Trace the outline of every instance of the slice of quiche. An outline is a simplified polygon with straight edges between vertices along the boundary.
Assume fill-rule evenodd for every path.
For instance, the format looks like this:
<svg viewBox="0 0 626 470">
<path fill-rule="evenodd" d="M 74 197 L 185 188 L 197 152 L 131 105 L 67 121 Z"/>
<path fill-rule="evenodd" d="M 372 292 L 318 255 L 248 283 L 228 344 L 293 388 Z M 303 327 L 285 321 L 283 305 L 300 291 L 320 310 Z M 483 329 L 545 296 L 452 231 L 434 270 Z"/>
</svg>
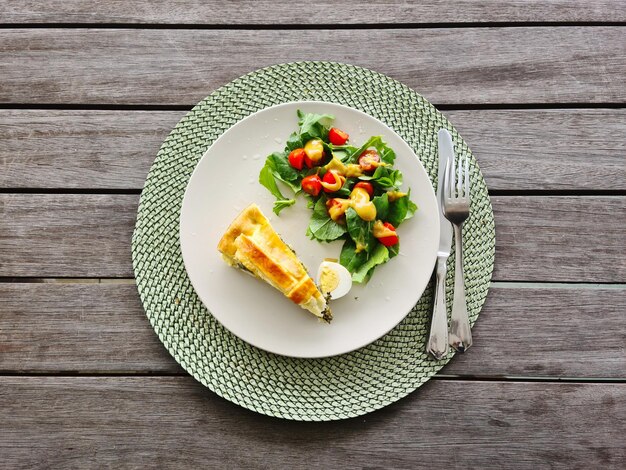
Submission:
<svg viewBox="0 0 626 470">
<path fill-rule="evenodd" d="M 230 225 L 218 244 L 218 248 L 227 264 L 244 271 L 264 281 L 280 291 L 296 304 L 328 322 L 332 319 L 331 312 L 324 297 L 294 252 L 280 237 L 256 204 L 251 204 L 238 215 Z"/>
</svg>

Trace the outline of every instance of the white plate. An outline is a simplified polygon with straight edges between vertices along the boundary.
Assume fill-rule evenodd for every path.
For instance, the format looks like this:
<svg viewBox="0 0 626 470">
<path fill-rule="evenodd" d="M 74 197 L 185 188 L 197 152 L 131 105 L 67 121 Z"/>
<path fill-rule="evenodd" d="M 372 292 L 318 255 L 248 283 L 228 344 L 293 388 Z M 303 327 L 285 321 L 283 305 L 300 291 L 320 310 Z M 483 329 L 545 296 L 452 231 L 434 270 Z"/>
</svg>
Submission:
<svg viewBox="0 0 626 470">
<path fill-rule="evenodd" d="M 297 102 L 278 105 L 258 112 L 237 123 L 217 139 L 202 158 L 190 178 L 181 209 L 180 230 L 181 247 L 186 270 L 199 297 L 216 319 L 231 332 L 251 344 L 270 352 L 293 357 L 318 358 L 346 353 L 366 345 L 384 335 L 405 317 L 423 293 L 434 267 L 439 235 L 439 223 L 435 194 L 426 172 L 410 147 L 386 125 L 362 112 L 336 104 L 317 102 Z M 323 258 L 338 258 L 343 241 L 324 244 L 308 239 L 305 234 L 311 213 L 303 196 L 298 198 L 296 205 L 285 209 L 277 217 L 272 211 L 274 197 L 258 182 L 258 176 L 268 154 L 283 150 L 287 138 L 297 127 L 297 110 L 335 115 L 334 125 L 349 133 L 351 143 L 358 146 L 371 136 L 380 134 L 397 154 L 394 166 L 402 171 L 404 179 L 403 189 L 411 187 L 411 198 L 419 207 L 415 217 L 403 223 L 398 230 L 401 242 L 400 254 L 384 265 L 377 267 L 371 280 L 365 286 L 355 285 L 346 297 L 331 302 L 334 319 L 331 324 L 326 324 L 291 302 L 267 284 L 227 265 L 216 248 L 220 238 L 236 215 L 252 202 L 257 203 L 277 231 L 295 250 L 314 277 Z"/>
</svg>

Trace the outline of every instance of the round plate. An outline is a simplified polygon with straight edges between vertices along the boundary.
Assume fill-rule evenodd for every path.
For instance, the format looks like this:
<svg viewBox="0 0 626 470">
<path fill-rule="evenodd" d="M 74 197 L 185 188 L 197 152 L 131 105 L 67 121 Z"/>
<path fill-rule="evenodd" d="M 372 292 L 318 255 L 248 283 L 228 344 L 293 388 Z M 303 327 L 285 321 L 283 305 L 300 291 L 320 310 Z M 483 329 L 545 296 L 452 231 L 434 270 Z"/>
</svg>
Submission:
<svg viewBox="0 0 626 470">
<path fill-rule="evenodd" d="M 439 227 L 436 198 L 428 175 L 412 149 L 391 129 L 373 117 L 349 107 L 325 102 L 292 102 L 264 109 L 242 120 L 223 133 L 206 152 L 192 174 L 183 199 L 180 222 L 180 241 L 185 268 L 199 297 L 215 318 L 230 331 L 248 343 L 272 353 L 301 358 L 321 358 L 346 353 L 371 343 L 392 329 L 407 315 L 423 293 L 433 270 L 438 243 Z M 284 149 L 286 139 L 297 127 L 297 109 L 306 112 L 335 115 L 333 124 L 349 133 L 353 145 L 360 145 L 371 136 L 381 135 L 397 155 L 394 167 L 403 172 L 403 190 L 411 189 L 411 198 L 419 208 L 415 216 L 402 224 L 398 231 L 401 241 L 399 255 L 377 269 L 368 284 L 354 286 L 347 296 L 331 302 L 334 318 L 329 326 L 290 301 L 269 285 L 227 265 L 216 248 L 219 240 L 237 214 L 252 202 L 257 204 L 283 239 L 293 248 L 313 276 L 324 258 L 338 258 L 343 241 L 320 243 L 306 237 L 306 231 L 311 215 L 304 197 L 299 197 L 296 205 L 285 209 L 277 217 L 272 211 L 274 198 L 257 180 L 267 154 Z"/>
</svg>

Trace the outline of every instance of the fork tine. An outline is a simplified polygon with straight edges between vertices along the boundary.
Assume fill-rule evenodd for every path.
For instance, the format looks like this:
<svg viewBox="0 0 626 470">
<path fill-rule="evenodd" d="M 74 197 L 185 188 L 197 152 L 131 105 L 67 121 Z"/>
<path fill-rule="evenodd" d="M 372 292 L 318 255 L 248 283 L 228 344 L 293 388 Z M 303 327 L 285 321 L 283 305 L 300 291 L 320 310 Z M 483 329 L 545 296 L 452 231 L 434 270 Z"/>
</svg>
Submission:
<svg viewBox="0 0 626 470">
<path fill-rule="evenodd" d="M 470 195 L 469 190 L 469 182 L 470 178 L 469 167 L 469 159 L 467 155 L 465 155 L 465 165 L 464 186 L 464 197 L 468 199 L 469 199 Z"/>
<path fill-rule="evenodd" d="M 463 160 L 464 159 L 460 158 L 458 160 L 457 179 L 456 181 L 457 197 L 460 198 L 462 197 L 462 189 L 463 177 L 462 168 Z"/>
</svg>

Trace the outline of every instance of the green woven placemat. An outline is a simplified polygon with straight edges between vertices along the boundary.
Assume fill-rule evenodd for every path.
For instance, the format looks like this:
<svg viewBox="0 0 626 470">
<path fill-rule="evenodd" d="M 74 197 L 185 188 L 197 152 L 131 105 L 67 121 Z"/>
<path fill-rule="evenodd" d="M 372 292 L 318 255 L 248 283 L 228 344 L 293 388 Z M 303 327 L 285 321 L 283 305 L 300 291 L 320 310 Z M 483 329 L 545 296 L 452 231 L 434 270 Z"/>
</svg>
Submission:
<svg viewBox="0 0 626 470">
<path fill-rule="evenodd" d="M 464 247 L 468 309 L 473 325 L 487 294 L 494 263 L 495 237 L 493 214 L 485 183 L 470 150 L 445 117 L 420 95 L 398 82 L 381 74 L 355 66 L 325 62 L 299 62 L 268 67 L 241 77 L 217 90 L 192 109 L 177 125 L 164 142 L 150 171 L 141 196 L 132 246 L 133 264 L 139 293 L 148 317 L 158 336 L 171 354 L 192 376 L 219 395 L 246 408 L 269 415 L 290 419 L 320 421 L 353 417 L 376 410 L 405 396 L 429 379 L 449 361 L 453 354 L 440 361 L 430 358 L 425 352 L 433 295 L 432 283 L 408 316 L 392 331 L 372 344 L 348 354 L 322 359 L 298 359 L 274 355 L 247 344 L 222 327 L 207 310 L 196 295 L 184 268 L 179 241 L 179 216 L 186 185 L 197 163 L 214 140 L 235 123 L 252 113 L 276 104 L 302 100 L 315 100 L 339 103 L 365 112 L 390 126 L 413 148 L 434 183 L 437 172 L 437 131 L 443 126 L 452 132 L 457 155 L 470 155 L 472 197 L 471 216 L 464 226 Z M 447 281 L 449 301 L 452 295 L 453 279 L 450 269 Z"/>
</svg>

